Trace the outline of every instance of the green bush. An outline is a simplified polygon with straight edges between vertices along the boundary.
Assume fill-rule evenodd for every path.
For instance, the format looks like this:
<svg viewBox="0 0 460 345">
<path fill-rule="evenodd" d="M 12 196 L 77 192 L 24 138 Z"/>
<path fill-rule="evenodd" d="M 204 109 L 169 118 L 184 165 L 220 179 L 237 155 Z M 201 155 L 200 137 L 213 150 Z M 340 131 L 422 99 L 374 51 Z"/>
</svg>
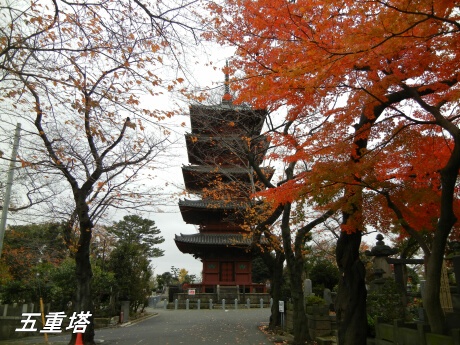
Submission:
<svg viewBox="0 0 460 345">
<path fill-rule="evenodd" d="M 402 297 L 398 289 L 394 280 L 390 278 L 383 280 L 383 283 L 376 289 L 369 291 L 367 298 L 368 329 L 369 335 L 375 335 L 375 324 L 378 318 L 381 322 L 391 323 L 392 325 L 394 319 L 404 319 L 405 315 L 405 309 L 402 303 Z"/>
<path fill-rule="evenodd" d="M 318 260 L 308 272 L 308 276 L 312 281 L 313 289 L 318 288 L 319 290 L 314 292 L 320 295 L 323 293 L 324 288 L 327 288 L 331 290 L 338 284 L 339 278 L 339 271 L 336 265 L 326 260 Z"/>
<path fill-rule="evenodd" d="M 326 303 L 326 301 L 322 298 L 318 296 L 314 295 L 311 295 L 306 298 L 306 305 L 310 305 L 321 304 L 325 305 Z"/>
</svg>

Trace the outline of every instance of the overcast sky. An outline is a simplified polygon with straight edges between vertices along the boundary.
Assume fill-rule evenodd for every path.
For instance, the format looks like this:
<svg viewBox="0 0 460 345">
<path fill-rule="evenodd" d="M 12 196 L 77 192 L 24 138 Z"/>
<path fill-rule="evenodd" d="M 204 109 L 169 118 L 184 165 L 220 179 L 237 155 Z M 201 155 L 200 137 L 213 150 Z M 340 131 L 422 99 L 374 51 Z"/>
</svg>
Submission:
<svg viewBox="0 0 460 345">
<path fill-rule="evenodd" d="M 178 204 L 180 198 L 186 197 L 178 194 L 185 189 L 182 174 L 181 167 L 188 164 L 187 154 L 185 144 L 185 139 L 183 138 L 178 146 L 177 152 L 174 153 L 174 158 L 170 162 L 170 167 L 162 171 L 157 181 L 155 181 L 161 188 L 167 183 L 170 185 L 166 188 L 170 191 L 167 201 L 172 206 L 159 206 L 161 212 L 154 210 L 149 213 L 143 213 L 143 216 L 154 221 L 166 241 L 158 247 L 164 250 L 164 256 L 152 260 L 152 266 L 155 275 L 161 274 L 165 272 L 169 272 L 172 266 L 179 268 L 184 268 L 188 270 L 190 274 L 194 274 L 199 278 L 201 275 L 202 265 L 200 261 L 196 259 L 191 255 L 181 253 L 175 244 L 174 239 L 175 235 L 184 234 L 192 234 L 197 232 L 195 226 L 184 222 L 181 215 Z M 184 131 L 189 130 L 189 126 L 187 126 Z"/>
<path fill-rule="evenodd" d="M 152 265 L 155 275 L 170 271 L 171 267 L 184 268 L 188 270 L 190 274 L 194 274 L 198 277 L 201 277 L 202 265 L 201 261 L 188 254 L 184 254 L 180 252 L 175 244 L 174 239 L 175 235 L 197 233 L 197 228 L 193 225 L 184 222 L 180 213 L 178 203 L 180 198 L 185 198 L 185 195 L 177 195 L 184 190 L 183 178 L 181 169 L 182 165 L 189 164 L 186 150 L 184 134 L 190 131 L 190 123 L 188 115 L 183 116 L 178 116 L 173 120 L 179 124 L 185 121 L 186 127 L 178 127 L 179 135 L 179 141 L 174 151 L 172 158 L 169 162 L 169 167 L 165 169 L 158 174 L 158 180 L 154 182 L 161 188 L 167 183 L 170 185 L 167 187 L 171 192 L 169 201 L 172 206 L 160 206 L 161 212 L 154 211 L 142 214 L 147 218 L 154 220 L 166 241 L 158 247 L 164 250 L 164 257 L 152 259 Z M 194 79 L 197 84 L 197 88 L 202 89 L 216 87 L 223 84 L 224 80 L 224 75 L 222 69 L 225 65 L 225 60 L 231 58 L 233 48 L 217 48 L 208 50 L 213 54 L 207 57 L 207 61 L 213 61 L 212 66 L 197 66 L 194 72 Z M 202 64 L 206 64 L 205 59 Z M 169 100 L 172 102 L 176 100 Z"/>
<path fill-rule="evenodd" d="M 178 205 L 179 199 L 186 197 L 180 194 L 184 188 L 181 166 L 189 164 L 186 151 L 184 134 L 190 131 L 190 123 L 188 114 L 180 116 L 176 116 L 170 120 L 174 128 L 174 134 L 179 140 L 167 154 L 167 168 L 162 168 L 155 171 L 157 177 L 150 182 L 162 191 L 166 197 L 166 203 L 170 206 L 165 206 L 163 200 L 159 200 L 159 207 L 153 207 L 151 212 L 142 213 L 141 216 L 155 221 L 156 225 L 160 230 L 165 242 L 159 246 L 165 253 L 163 257 L 152 260 L 152 266 L 155 275 L 170 271 L 171 266 L 188 269 L 189 273 L 201 277 L 202 263 L 191 255 L 181 253 L 175 245 L 174 238 L 175 234 L 192 234 L 198 232 L 194 225 L 185 224 L 180 213 Z M 205 48 L 197 48 L 192 54 L 197 55 L 201 54 L 200 63 L 187 67 L 194 69 L 187 80 L 197 89 L 215 88 L 223 84 L 224 80 L 223 68 L 227 59 L 231 58 L 234 48 L 228 48 L 216 47 L 207 43 Z M 146 102 L 151 102 L 151 107 L 160 109 L 173 108 L 176 103 L 180 104 L 186 109 L 188 105 L 171 94 L 157 97 L 146 100 Z M 27 215 L 22 214 L 8 213 L 7 225 L 28 223 L 23 218 Z M 107 224 L 121 220 L 127 213 L 118 210 L 114 213 L 100 223 Z M 0 148 L 4 153 L 6 157 L 10 157 L 12 148 L 9 142 L 0 143 Z M 22 194 L 17 184 L 16 186 L 16 193 Z M 12 126 L 11 137 L 11 143 L 14 131 Z M 185 121 L 185 128 L 179 125 Z M 27 124 L 23 123 L 23 133 Z M 15 193 L 15 186 L 13 181 L 13 193 Z M 14 118 L 11 123 L 15 125 Z"/>
</svg>

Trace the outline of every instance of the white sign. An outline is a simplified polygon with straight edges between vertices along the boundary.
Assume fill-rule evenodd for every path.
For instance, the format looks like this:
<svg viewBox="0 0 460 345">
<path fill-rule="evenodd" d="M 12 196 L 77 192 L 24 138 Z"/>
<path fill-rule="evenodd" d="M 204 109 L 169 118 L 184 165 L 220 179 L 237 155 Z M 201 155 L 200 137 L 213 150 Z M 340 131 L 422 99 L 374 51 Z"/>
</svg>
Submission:
<svg viewBox="0 0 460 345">
<path fill-rule="evenodd" d="M 64 312 L 51 312 L 45 316 L 46 318 L 46 323 L 40 331 L 40 333 L 62 333 L 62 324 L 66 316 Z M 92 315 L 89 311 L 87 312 L 81 312 L 79 313 L 73 312 L 73 315 L 69 317 L 70 323 L 66 330 L 73 329 L 73 333 L 85 333 L 86 328 L 90 321 L 88 320 Z M 18 332 L 34 332 L 38 330 L 35 326 L 36 319 L 42 315 L 39 313 L 22 313 L 22 317 L 25 318 L 20 321 L 23 325 L 22 328 L 16 328 L 15 331 Z"/>
<path fill-rule="evenodd" d="M 195 295 L 195 289 L 188 289 L 188 295 Z"/>
<path fill-rule="evenodd" d="M 284 313 L 284 301 L 279 301 L 279 312 Z"/>
</svg>

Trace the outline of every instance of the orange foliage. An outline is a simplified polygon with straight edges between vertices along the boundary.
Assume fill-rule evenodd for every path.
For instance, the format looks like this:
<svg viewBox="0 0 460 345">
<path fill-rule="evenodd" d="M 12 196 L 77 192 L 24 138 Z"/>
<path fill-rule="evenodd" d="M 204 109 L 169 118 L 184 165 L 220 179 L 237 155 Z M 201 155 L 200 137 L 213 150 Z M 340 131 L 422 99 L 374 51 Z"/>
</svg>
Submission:
<svg viewBox="0 0 460 345">
<path fill-rule="evenodd" d="M 262 196 L 281 204 L 309 197 L 316 208 L 325 209 L 335 204 L 345 210 L 355 197 L 363 197 L 365 201 L 362 218 L 355 220 L 353 225 L 344 225 L 343 230 L 351 232 L 361 228 L 358 223 L 375 226 L 380 230 L 399 229 L 381 193 L 386 191 L 403 211 L 405 218 L 418 230 L 433 231 L 440 211 L 440 172 L 452 154 L 453 140 L 440 126 L 444 121 L 458 128 L 458 110 L 455 106 L 459 99 L 458 71 L 460 32 L 458 5 L 451 1 L 436 2 L 425 0 L 415 2 L 407 0 L 378 1 L 300 0 L 293 2 L 282 0 L 264 0 L 252 1 L 228 0 L 223 7 L 215 3 L 209 6 L 216 14 L 214 21 L 217 31 L 208 34 L 209 38 L 239 46 L 230 68 L 245 71 L 245 77 L 231 86 L 239 91 L 237 102 L 247 102 L 258 108 L 267 108 L 273 110 L 288 109 L 284 120 L 296 124 L 289 133 L 271 133 L 271 144 L 283 148 L 287 154 L 273 153 L 270 158 L 282 158 L 285 163 L 303 162 L 308 168 L 297 171 L 294 179 L 276 188 L 262 192 Z M 420 104 L 417 98 L 440 110 L 441 118 Z M 355 187 L 361 189 L 360 195 L 347 193 Z M 458 210 L 458 197 L 454 206 Z"/>
</svg>

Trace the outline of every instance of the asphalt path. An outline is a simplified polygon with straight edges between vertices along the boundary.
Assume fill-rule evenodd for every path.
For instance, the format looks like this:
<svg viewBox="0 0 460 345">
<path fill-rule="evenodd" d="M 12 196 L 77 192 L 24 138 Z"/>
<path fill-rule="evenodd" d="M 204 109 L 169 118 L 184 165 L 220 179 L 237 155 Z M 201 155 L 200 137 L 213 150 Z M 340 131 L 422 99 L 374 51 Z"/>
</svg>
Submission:
<svg viewBox="0 0 460 345">
<path fill-rule="evenodd" d="M 264 323 L 268 323 L 270 312 L 269 308 L 259 309 L 232 309 L 226 310 L 219 309 L 209 310 L 176 310 L 150 309 L 155 315 L 139 321 L 120 326 L 96 330 L 95 342 L 102 345 L 113 345 L 117 344 L 132 345 L 178 345 L 182 344 L 193 345 L 274 345 L 268 336 L 259 330 L 259 326 Z M 33 337 L 9 342 L 1 341 L 0 345 L 19 345 L 44 344 L 43 338 Z M 69 339 L 68 335 L 49 336 L 49 344 L 58 345 L 66 345 Z"/>
</svg>

